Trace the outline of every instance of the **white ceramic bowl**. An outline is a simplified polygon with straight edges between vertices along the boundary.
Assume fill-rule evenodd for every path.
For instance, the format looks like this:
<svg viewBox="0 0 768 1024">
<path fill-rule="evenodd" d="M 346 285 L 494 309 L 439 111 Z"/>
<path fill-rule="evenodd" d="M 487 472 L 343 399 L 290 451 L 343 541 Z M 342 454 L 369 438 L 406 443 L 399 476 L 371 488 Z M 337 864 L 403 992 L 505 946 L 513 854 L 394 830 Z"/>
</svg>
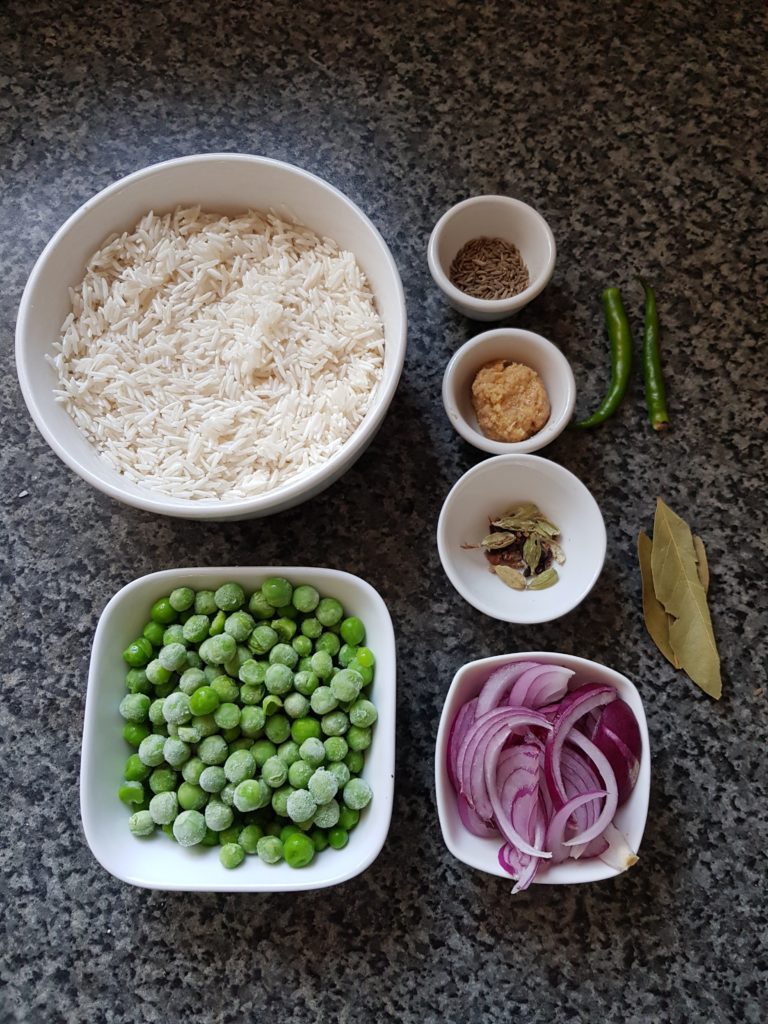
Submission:
<svg viewBox="0 0 768 1024">
<path fill-rule="evenodd" d="M 483 461 L 463 475 L 448 494 L 441 510 L 437 530 L 438 551 L 444 570 L 457 591 L 478 610 L 496 619 L 521 624 L 541 623 L 559 618 L 577 606 L 590 591 L 602 570 L 606 549 L 606 530 L 599 507 L 586 487 L 570 472 L 558 464 L 534 455 L 502 455 Z M 532 501 L 550 521 L 560 527 L 566 564 L 555 566 L 560 579 L 549 589 L 517 591 L 510 589 L 493 573 L 482 550 L 468 545 L 477 545 L 489 531 L 489 521 L 513 506 Z"/>
<path fill-rule="evenodd" d="M 486 195 L 467 199 L 450 208 L 438 221 L 431 234 L 428 247 L 428 265 L 433 278 L 453 308 L 471 319 L 483 321 L 499 320 L 516 313 L 541 293 L 553 275 L 556 258 L 556 247 L 553 234 L 544 218 L 534 209 L 520 200 L 504 196 Z M 529 285 L 525 290 L 509 298 L 490 300 L 476 298 L 456 288 L 449 279 L 450 267 L 459 250 L 470 240 L 483 236 L 501 238 L 516 245 L 529 271 Z"/>
<path fill-rule="evenodd" d="M 465 664 L 455 675 L 445 700 L 439 726 L 436 747 L 435 777 L 437 810 L 444 840 L 451 853 L 459 860 L 486 873 L 509 879 L 510 875 L 500 866 L 497 860 L 501 839 L 475 837 L 463 825 L 459 817 L 454 792 L 447 770 L 447 747 L 451 724 L 461 706 L 476 696 L 488 675 L 499 666 L 520 661 L 533 661 L 561 665 L 574 671 L 576 683 L 596 682 L 613 686 L 635 714 L 640 730 L 642 750 L 638 780 L 629 798 L 618 810 L 614 822 L 635 852 L 639 850 L 646 822 L 650 791 L 651 762 L 649 737 L 642 699 L 631 681 L 616 671 L 598 663 L 570 655 L 545 652 L 525 652 L 486 658 Z M 544 870 L 535 880 L 535 884 L 570 884 L 596 881 L 613 877 L 622 872 L 597 858 L 582 861 L 571 860 Z"/>
<path fill-rule="evenodd" d="M 350 574 L 332 569 L 297 567 L 186 568 L 157 572 L 132 581 L 112 598 L 101 615 L 95 635 L 89 673 L 82 749 L 80 791 L 82 820 L 86 839 L 96 859 L 114 876 L 133 885 L 164 890 L 257 892 L 308 890 L 340 884 L 364 871 L 377 858 L 386 838 L 391 818 L 394 788 L 396 656 L 393 626 L 384 601 L 368 583 Z M 267 576 L 282 575 L 294 582 L 311 583 L 325 596 L 336 596 L 350 613 L 358 615 L 366 625 L 367 640 L 377 659 L 373 696 L 379 715 L 363 773 L 375 793 L 344 849 L 322 851 L 306 869 L 292 869 L 285 864 L 267 865 L 256 856 L 249 856 L 239 868 L 230 871 L 222 866 L 215 848 L 183 848 L 160 833 L 146 840 L 137 839 L 128 832 L 129 810 L 116 798 L 125 760 L 132 751 L 121 737 L 123 723 L 116 710 L 123 695 L 126 667 L 120 652 L 143 629 L 152 603 L 178 585 L 210 590 L 227 581 L 239 582 L 246 590 L 256 589 Z"/>
<path fill-rule="evenodd" d="M 576 396 L 575 379 L 568 360 L 552 342 L 533 332 L 512 328 L 500 328 L 479 334 L 459 348 L 446 367 L 442 388 L 443 403 L 450 422 L 461 436 L 475 447 L 492 454 L 530 453 L 546 446 L 558 437 L 572 417 Z M 486 364 L 499 358 L 527 365 L 540 375 L 549 398 L 551 410 L 549 421 L 535 434 L 521 442 L 500 442 L 487 437 L 479 428 L 472 401 L 471 388 L 475 375 Z"/>
<path fill-rule="evenodd" d="M 113 498 L 152 512 L 194 519 L 240 519 L 280 512 L 317 494 L 341 476 L 363 452 L 379 428 L 394 395 L 402 369 L 406 345 L 406 312 L 401 280 L 390 251 L 376 228 L 355 204 L 334 187 L 308 172 L 275 160 L 240 154 L 204 154 L 171 160 L 145 168 L 114 183 L 81 206 L 54 235 L 35 264 L 22 297 L 16 328 L 16 364 L 22 392 L 35 424 L 56 454 L 85 480 Z M 327 462 L 267 493 L 250 498 L 194 502 L 141 487 L 119 475 L 85 438 L 61 405 L 54 402 L 55 372 L 45 359 L 71 306 L 67 289 L 81 282 L 86 262 L 111 232 L 132 228 L 146 211 L 166 212 L 181 204 L 201 204 L 205 209 L 231 215 L 249 208 L 270 209 L 333 239 L 354 253 L 368 278 L 385 328 L 384 374 L 365 419 L 352 436 Z"/>
</svg>

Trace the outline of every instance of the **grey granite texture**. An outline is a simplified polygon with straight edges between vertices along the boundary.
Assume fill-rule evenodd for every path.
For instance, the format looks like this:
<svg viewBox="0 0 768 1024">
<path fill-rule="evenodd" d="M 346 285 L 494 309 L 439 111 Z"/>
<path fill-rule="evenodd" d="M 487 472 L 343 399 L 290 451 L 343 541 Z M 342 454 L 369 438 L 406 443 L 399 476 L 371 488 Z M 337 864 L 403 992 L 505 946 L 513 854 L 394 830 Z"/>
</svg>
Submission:
<svg viewBox="0 0 768 1024">
<path fill-rule="evenodd" d="M 765 361 L 766 223 L 765 107 L 767 27 L 764 3 L 601 3 L 339 2 L 325 4 L 11 0 L 0 8 L 0 258 L 2 546 L 0 727 L 4 938 L 0 955 L 0 1021 L 57 1024 L 187 1021 L 363 1022 L 750 1022 L 766 1017 L 766 846 Z M 116 504 L 67 471 L 31 424 L 16 382 L 12 351 L 15 313 L 26 278 L 45 241 L 81 202 L 114 179 L 162 158 L 215 149 L 259 153 L 297 163 L 339 186 L 367 211 L 390 244 L 404 278 L 411 337 L 402 384 L 374 446 L 337 485 L 287 516 L 229 526 L 164 520 Z M 367 873 L 333 891 L 268 897 L 166 894 L 130 888 L 105 873 L 87 850 L 78 815 L 78 768 L 89 645 L 99 613 L 112 593 L 137 575 L 177 565 L 293 562 L 297 559 L 358 572 L 381 591 L 395 620 L 400 658 L 396 806 L 387 845 Z M 574 365 L 582 413 L 596 405 L 608 377 L 598 295 L 609 283 L 623 286 L 635 326 L 640 320 L 639 272 L 654 279 L 661 309 L 673 428 L 665 437 L 651 434 L 637 378 L 618 417 L 598 432 L 564 435 L 545 453 L 583 478 L 604 510 L 610 542 L 603 576 L 586 602 L 561 621 L 529 629 L 488 620 L 461 601 L 441 571 L 432 537 L 441 502 L 455 479 L 482 457 L 453 434 L 440 404 L 440 375 L 453 350 L 480 328 L 448 310 L 428 275 L 424 250 L 431 226 L 449 204 L 491 190 L 515 195 L 536 205 L 551 223 L 560 249 L 554 282 L 516 321 L 555 340 Z M 508 884 L 464 868 L 443 847 L 434 809 L 433 745 L 444 694 L 458 665 L 477 656 L 526 648 L 572 652 L 613 665 L 635 679 L 645 700 L 654 750 L 651 808 L 640 864 L 617 881 L 576 888 L 536 887 L 513 901 Z M 643 632 L 634 542 L 659 493 L 695 525 L 711 552 L 713 615 L 724 664 L 724 697 L 716 705 L 668 666 Z"/>
</svg>

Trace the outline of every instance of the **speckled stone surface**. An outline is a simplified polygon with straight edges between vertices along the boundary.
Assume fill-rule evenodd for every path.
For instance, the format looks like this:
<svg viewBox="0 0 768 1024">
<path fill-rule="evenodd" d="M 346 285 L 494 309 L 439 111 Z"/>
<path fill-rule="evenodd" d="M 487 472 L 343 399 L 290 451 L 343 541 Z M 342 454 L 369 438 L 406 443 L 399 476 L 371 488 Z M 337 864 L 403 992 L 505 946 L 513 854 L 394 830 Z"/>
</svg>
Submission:
<svg viewBox="0 0 768 1024">
<path fill-rule="evenodd" d="M 92 3 L 9 0 L 0 11 L 0 224 L 0 416 L 2 420 L 0 724 L 4 937 L 0 959 L 0 1020 L 55 1024 L 186 1021 L 381 1022 L 759 1022 L 766 1014 L 766 804 L 765 403 L 766 178 L 764 154 L 766 21 L 764 4 L 658 3 L 365 3 Z M 47 239 L 82 201 L 121 175 L 163 158 L 205 150 L 250 151 L 294 162 L 337 184 L 367 211 L 388 241 L 404 276 L 411 341 L 401 386 L 379 437 L 353 470 L 323 496 L 278 519 L 227 526 L 156 519 L 103 498 L 58 462 L 31 423 L 16 383 L 12 351 L 15 314 L 26 277 Z M 297 559 L 358 572 L 381 591 L 395 620 L 400 658 L 396 805 L 388 843 L 367 873 L 336 890 L 275 897 L 166 894 L 129 888 L 100 869 L 85 844 L 78 816 L 78 766 L 89 646 L 98 615 L 112 593 L 139 574 L 176 565 L 292 562 Z M 560 249 L 554 282 L 517 322 L 555 340 L 573 363 L 583 413 L 596 404 L 608 376 L 598 294 L 608 284 L 622 285 L 637 325 L 641 271 L 658 286 L 674 427 L 665 437 L 651 435 L 638 382 L 616 420 L 598 432 L 564 436 L 545 453 L 583 478 L 604 510 L 610 540 L 604 573 L 587 602 L 560 622 L 518 629 L 488 620 L 461 601 L 441 572 L 432 536 L 442 499 L 458 476 L 481 458 L 450 429 L 439 400 L 442 369 L 454 349 L 479 328 L 447 309 L 428 275 L 424 248 L 433 222 L 455 200 L 491 190 L 515 195 L 536 205 L 551 223 Z M 654 755 L 650 814 L 640 864 L 619 880 L 570 889 L 539 886 L 512 901 L 508 884 L 462 867 L 443 848 L 434 807 L 432 752 L 443 696 L 459 664 L 492 653 L 539 648 L 572 652 L 608 663 L 635 679 L 646 703 Z M 713 616 L 724 662 L 724 697 L 715 705 L 665 663 L 643 631 L 634 541 L 660 493 L 695 525 L 711 552 Z"/>
</svg>

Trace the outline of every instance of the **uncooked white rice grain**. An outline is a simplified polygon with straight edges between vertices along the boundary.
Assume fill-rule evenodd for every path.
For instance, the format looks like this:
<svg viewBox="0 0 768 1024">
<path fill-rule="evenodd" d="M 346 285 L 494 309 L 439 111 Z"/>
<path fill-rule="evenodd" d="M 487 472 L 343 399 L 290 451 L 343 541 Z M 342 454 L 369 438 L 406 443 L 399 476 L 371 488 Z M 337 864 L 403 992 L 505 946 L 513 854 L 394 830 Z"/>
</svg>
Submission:
<svg viewBox="0 0 768 1024">
<path fill-rule="evenodd" d="M 252 497 L 272 489 L 329 459 L 356 430 L 369 408 L 383 372 L 385 333 L 367 282 L 353 255 L 305 228 L 253 210 L 231 219 L 192 208 L 180 208 L 161 217 L 149 212 L 130 233 L 112 234 L 89 262 L 83 282 L 70 292 L 72 306 L 50 359 L 58 374 L 57 396 L 79 428 L 116 470 L 140 485 L 172 495 L 202 500 Z"/>
</svg>

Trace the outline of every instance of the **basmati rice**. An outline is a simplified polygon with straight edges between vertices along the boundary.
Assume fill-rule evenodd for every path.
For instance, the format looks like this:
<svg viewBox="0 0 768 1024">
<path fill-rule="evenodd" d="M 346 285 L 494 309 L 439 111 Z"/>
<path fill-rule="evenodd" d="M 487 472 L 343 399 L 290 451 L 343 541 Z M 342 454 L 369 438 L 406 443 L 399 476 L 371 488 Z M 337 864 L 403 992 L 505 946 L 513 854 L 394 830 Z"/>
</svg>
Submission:
<svg viewBox="0 0 768 1024">
<path fill-rule="evenodd" d="M 304 227 L 254 211 L 229 219 L 195 208 L 158 216 L 150 211 L 132 231 L 110 237 L 88 263 L 83 283 L 71 291 L 72 308 L 50 358 L 61 386 L 54 392 L 82 432 L 117 471 L 141 486 L 180 497 L 199 500 L 243 498 L 265 493 L 320 464 L 336 453 L 362 422 L 383 374 L 384 330 L 365 276 L 351 253 Z"/>
</svg>

